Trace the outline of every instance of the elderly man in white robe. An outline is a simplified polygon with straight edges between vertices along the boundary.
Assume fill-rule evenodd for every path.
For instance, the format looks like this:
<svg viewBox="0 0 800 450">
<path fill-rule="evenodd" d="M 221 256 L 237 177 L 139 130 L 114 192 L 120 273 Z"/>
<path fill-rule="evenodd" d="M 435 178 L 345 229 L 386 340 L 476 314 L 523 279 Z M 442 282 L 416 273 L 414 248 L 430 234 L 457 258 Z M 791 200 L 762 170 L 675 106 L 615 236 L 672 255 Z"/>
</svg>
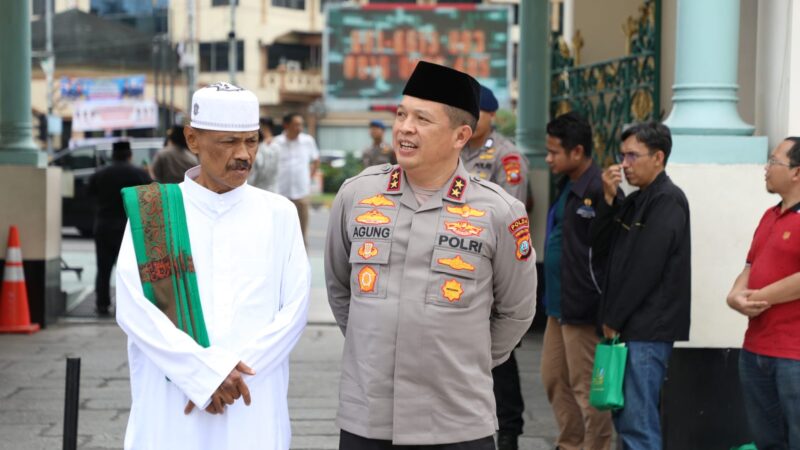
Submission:
<svg viewBox="0 0 800 450">
<path fill-rule="evenodd" d="M 310 284 L 310 269 L 294 205 L 286 198 L 245 184 L 258 147 L 259 102 L 253 93 L 226 83 L 218 83 L 194 92 L 190 124 L 184 130 L 190 150 L 198 156 L 200 165 L 187 171 L 183 182 L 177 185 L 152 185 L 122 190 L 129 219 L 117 265 L 117 321 L 128 337 L 128 352 L 131 380 L 132 404 L 124 445 L 125 449 L 289 449 L 291 434 L 287 402 L 290 351 L 298 341 L 306 323 Z"/>
</svg>

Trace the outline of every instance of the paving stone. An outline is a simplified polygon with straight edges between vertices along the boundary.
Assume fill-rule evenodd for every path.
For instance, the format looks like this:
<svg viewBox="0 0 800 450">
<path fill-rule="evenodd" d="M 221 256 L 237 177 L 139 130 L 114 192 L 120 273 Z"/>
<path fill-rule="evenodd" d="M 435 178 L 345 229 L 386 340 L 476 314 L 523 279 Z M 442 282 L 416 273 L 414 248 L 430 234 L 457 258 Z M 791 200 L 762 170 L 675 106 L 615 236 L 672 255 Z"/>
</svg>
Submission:
<svg viewBox="0 0 800 450">
<path fill-rule="evenodd" d="M 36 410 L 32 411 L 0 409 L 0 429 L 6 425 L 24 425 L 28 424 L 45 425 L 56 423 L 63 420 L 63 412 L 60 410 Z"/>
<path fill-rule="evenodd" d="M 338 449 L 338 434 L 335 436 L 293 436 L 291 446 L 291 450 L 319 450 Z"/>
<path fill-rule="evenodd" d="M 130 391 L 125 334 L 113 323 L 86 320 L 82 322 L 59 323 L 31 336 L 0 335 L 0 406 L 0 449 L 28 450 L 62 448 L 65 359 L 67 355 L 81 356 L 81 377 L 79 423 L 79 447 L 87 449 L 121 449 L 130 408 Z M 338 449 L 338 429 L 335 424 L 343 337 L 335 325 L 314 325 L 308 327 L 292 355 L 290 363 L 289 407 L 294 436 L 291 449 L 304 450 Z M 555 438 L 555 422 L 544 393 L 539 372 L 541 335 L 534 334 L 527 337 L 523 346 L 517 352 L 527 409 L 525 413 L 525 432 L 520 441 L 520 449 L 527 450 L 551 449 Z"/>
<path fill-rule="evenodd" d="M 302 419 L 295 416 L 292 419 L 292 432 L 294 436 L 317 436 L 321 435 L 330 436 L 338 436 L 339 430 L 334 421 L 329 419 L 311 420 Z"/>
</svg>

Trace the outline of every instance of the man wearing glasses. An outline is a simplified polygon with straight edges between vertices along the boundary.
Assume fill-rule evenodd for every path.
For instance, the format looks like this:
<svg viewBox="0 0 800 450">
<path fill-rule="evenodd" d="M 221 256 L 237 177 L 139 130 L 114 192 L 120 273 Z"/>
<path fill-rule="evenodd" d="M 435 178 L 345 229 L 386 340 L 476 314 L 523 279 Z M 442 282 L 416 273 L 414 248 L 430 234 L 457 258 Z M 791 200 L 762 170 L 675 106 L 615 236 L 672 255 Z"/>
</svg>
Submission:
<svg viewBox="0 0 800 450">
<path fill-rule="evenodd" d="M 750 430 L 759 449 L 784 448 L 800 448 L 800 245 L 800 167 L 800 137 L 790 137 L 781 142 L 772 152 L 765 168 L 766 191 L 781 196 L 781 202 L 766 210 L 755 232 L 743 271 L 736 279 L 726 300 L 731 308 L 748 317 L 749 321 L 739 361 L 739 373 Z"/>
<path fill-rule="evenodd" d="M 682 190 L 673 183 L 664 171 L 672 146 L 670 130 L 662 124 L 651 122 L 633 125 L 623 132 L 619 162 L 603 172 L 604 200 L 598 207 L 597 216 L 590 229 L 590 238 L 595 256 L 608 256 L 599 314 L 605 338 L 617 336 L 628 346 L 628 359 L 625 370 L 624 389 L 625 407 L 613 413 L 613 422 L 625 449 L 661 449 L 662 445 L 659 417 L 659 397 L 674 341 L 688 340 L 690 320 L 690 230 L 688 202 Z M 640 189 L 622 200 L 615 196 L 623 174 L 630 184 Z"/>
</svg>

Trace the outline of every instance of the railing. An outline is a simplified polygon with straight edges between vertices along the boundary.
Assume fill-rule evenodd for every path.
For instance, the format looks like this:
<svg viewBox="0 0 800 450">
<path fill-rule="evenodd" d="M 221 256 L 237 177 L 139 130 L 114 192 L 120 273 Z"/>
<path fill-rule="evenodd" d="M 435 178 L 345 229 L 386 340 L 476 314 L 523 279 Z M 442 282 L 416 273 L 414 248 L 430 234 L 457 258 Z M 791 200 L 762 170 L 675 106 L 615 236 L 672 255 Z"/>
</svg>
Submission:
<svg viewBox="0 0 800 450">
<path fill-rule="evenodd" d="M 554 39 L 551 79 L 551 117 L 573 110 L 578 111 L 591 122 L 593 130 L 594 158 L 602 167 L 613 163 L 620 144 L 620 135 L 624 125 L 634 122 L 659 119 L 660 57 L 659 53 L 660 13 L 660 0 L 644 0 L 640 10 L 641 15 L 637 20 L 629 17 L 623 29 L 628 36 L 628 56 L 589 65 L 573 67 L 574 60 L 562 38 Z"/>
<path fill-rule="evenodd" d="M 283 95 L 303 95 L 311 97 L 316 97 L 322 95 L 323 91 L 323 85 L 322 74 L 318 71 L 276 70 L 266 71 L 262 74 L 262 88 L 265 93 L 265 100 L 269 103 L 279 103 Z"/>
</svg>

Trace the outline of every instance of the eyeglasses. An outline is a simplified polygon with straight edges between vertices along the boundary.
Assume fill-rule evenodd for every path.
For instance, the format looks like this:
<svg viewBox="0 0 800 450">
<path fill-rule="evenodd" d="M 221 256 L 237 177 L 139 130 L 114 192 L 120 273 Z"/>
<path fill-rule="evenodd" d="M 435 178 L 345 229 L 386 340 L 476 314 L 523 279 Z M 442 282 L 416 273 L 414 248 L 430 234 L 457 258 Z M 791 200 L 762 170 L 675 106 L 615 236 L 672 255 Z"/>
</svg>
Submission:
<svg viewBox="0 0 800 450">
<path fill-rule="evenodd" d="M 634 152 L 618 152 L 615 157 L 617 163 L 620 164 L 624 162 L 628 162 L 630 164 L 634 164 L 638 159 L 638 158 L 642 157 L 653 156 L 649 153 L 645 154 L 641 154 Z"/>
<path fill-rule="evenodd" d="M 789 163 L 781 162 L 774 158 L 769 158 L 767 161 L 767 165 L 770 166 L 784 166 L 790 168 L 792 168 L 797 167 Z"/>
</svg>

